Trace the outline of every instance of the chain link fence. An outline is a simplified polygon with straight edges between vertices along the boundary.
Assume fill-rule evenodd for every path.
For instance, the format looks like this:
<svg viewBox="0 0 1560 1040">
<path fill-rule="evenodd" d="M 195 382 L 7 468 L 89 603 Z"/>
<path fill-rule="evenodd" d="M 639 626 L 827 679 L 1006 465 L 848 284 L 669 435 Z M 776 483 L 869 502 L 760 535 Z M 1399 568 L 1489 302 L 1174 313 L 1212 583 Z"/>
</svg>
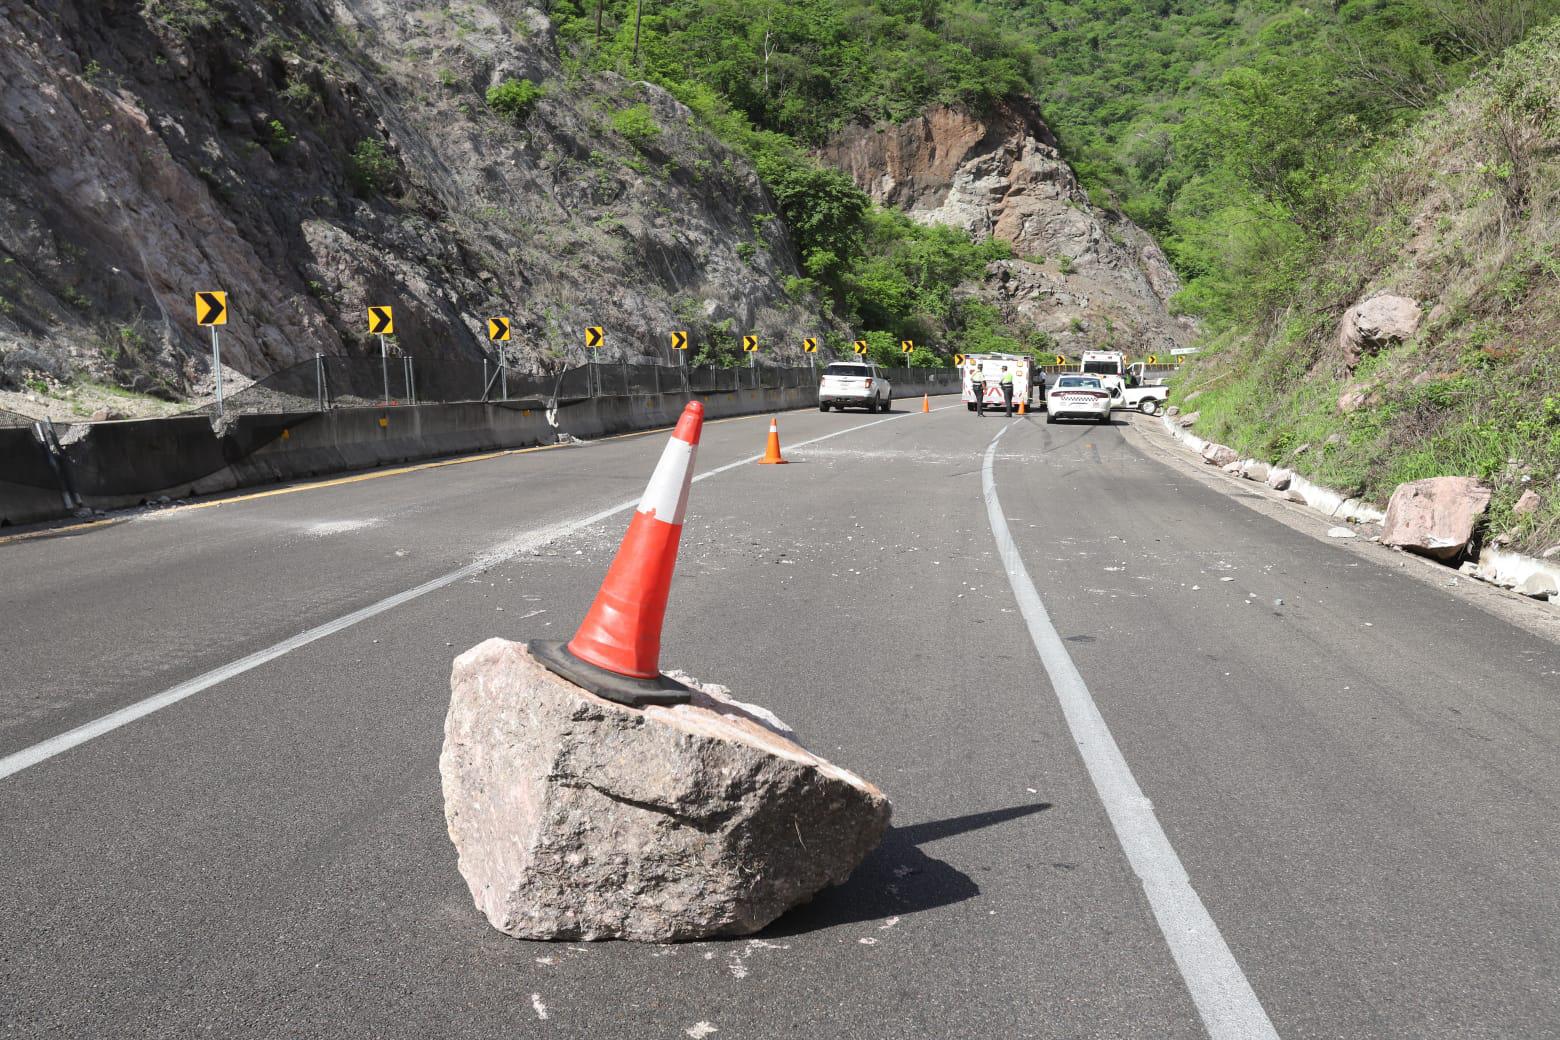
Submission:
<svg viewBox="0 0 1560 1040">
<path fill-rule="evenodd" d="M 673 366 L 619 362 L 592 363 L 545 374 L 497 364 L 491 360 L 419 362 L 414 357 L 358 358 L 321 356 L 266 375 L 241 389 L 224 395 L 222 409 L 225 414 L 308 412 L 340 407 L 395 407 L 419 404 L 467 402 L 523 402 L 548 405 L 600 396 L 634 396 L 655 394 L 793 388 L 815 385 L 822 366 Z M 959 377 L 955 369 L 880 368 L 891 383 L 955 387 Z M 218 408 L 213 400 L 189 410 L 196 414 L 214 414 Z"/>
</svg>

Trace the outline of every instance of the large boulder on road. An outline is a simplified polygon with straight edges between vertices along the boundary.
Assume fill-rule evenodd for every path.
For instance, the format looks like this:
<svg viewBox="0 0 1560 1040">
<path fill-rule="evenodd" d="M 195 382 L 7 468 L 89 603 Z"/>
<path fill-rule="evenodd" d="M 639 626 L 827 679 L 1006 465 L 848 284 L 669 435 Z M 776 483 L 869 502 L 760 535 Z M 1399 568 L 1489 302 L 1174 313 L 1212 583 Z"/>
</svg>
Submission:
<svg viewBox="0 0 1560 1040">
<path fill-rule="evenodd" d="M 1473 536 L 1476 523 L 1489 504 L 1491 493 L 1488 487 L 1471 477 L 1436 477 L 1405 483 L 1396 488 L 1388 505 L 1381 539 L 1384 544 L 1398 547 L 1439 560 L 1451 560 L 1463 553 Z"/>
<path fill-rule="evenodd" d="M 654 943 L 750 934 L 828 885 L 841 883 L 881 839 L 889 821 L 890 804 L 875 786 L 803 749 L 773 715 L 729 699 L 719 687 L 697 687 L 691 704 L 634 708 L 607 701 L 550 672 L 521 644 L 492 638 L 456 658 L 440 765 L 449 833 L 459 853 L 459 866 L 477 906 L 499 931 L 521 938 L 559 940 L 623 938 Z"/>
</svg>

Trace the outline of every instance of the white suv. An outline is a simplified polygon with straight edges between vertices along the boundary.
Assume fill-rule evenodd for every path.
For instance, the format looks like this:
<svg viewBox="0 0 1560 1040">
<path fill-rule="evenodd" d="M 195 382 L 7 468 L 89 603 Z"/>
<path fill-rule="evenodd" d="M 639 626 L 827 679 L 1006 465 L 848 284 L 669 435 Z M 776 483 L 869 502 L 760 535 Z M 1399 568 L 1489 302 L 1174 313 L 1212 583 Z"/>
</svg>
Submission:
<svg viewBox="0 0 1560 1040">
<path fill-rule="evenodd" d="M 891 411 L 891 385 L 874 364 L 869 362 L 836 362 L 828 365 L 824 371 L 819 388 L 819 409 L 826 412 L 832 406 L 841 411 L 846 406 L 863 406 L 870 412 Z"/>
</svg>

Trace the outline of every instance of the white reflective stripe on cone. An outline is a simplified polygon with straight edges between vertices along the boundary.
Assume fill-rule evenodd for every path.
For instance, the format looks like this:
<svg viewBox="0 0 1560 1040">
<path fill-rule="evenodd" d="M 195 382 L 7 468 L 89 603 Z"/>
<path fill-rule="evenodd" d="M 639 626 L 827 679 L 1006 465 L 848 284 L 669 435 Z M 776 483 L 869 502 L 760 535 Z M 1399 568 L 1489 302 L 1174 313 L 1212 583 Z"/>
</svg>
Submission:
<svg viewBox="0 0 1560 1040">
<path fill-rule="evenodd" d="M 676 525 L 683 524 L 686 509 L 690 479 L 696 453 L 696 445 L 674 437 L 669 439 L 637 508 L 637 513 L 651 513 L 656 519 Z"/>
</svg>

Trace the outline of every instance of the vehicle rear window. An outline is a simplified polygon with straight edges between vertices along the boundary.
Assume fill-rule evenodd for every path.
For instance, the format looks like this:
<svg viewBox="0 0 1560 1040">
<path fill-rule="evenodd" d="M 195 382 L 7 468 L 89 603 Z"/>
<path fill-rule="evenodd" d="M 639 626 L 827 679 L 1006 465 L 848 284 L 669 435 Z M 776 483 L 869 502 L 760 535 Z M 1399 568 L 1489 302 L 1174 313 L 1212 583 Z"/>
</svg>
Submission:
<svg viewBox="0 0 1560 1040">
<path fill-rule="evenodd" d="M 1092 373 L 1109 374 L 1118 374 L 1118 368 L 1116 362 L 1098 361 L 1091 361 L 1083 363 L 1083 371 Z"/>
<path fill-rule="evenodd" d="M 852 377 L 867 377 L 871 375 L 871 371 L 868 366 L 856 364 L 845 364 L 835 363 L 827 366 L 824 375 Z"/>
<path fill-rule="evenodd" d="M 1061 376 L 1057 381 L 1056 386 L 1060 388 L 1081 388 L 1100 389 L 1101 385 L 1099 380 L 1091 377 L 1079 376 Z"/>
</svg>

